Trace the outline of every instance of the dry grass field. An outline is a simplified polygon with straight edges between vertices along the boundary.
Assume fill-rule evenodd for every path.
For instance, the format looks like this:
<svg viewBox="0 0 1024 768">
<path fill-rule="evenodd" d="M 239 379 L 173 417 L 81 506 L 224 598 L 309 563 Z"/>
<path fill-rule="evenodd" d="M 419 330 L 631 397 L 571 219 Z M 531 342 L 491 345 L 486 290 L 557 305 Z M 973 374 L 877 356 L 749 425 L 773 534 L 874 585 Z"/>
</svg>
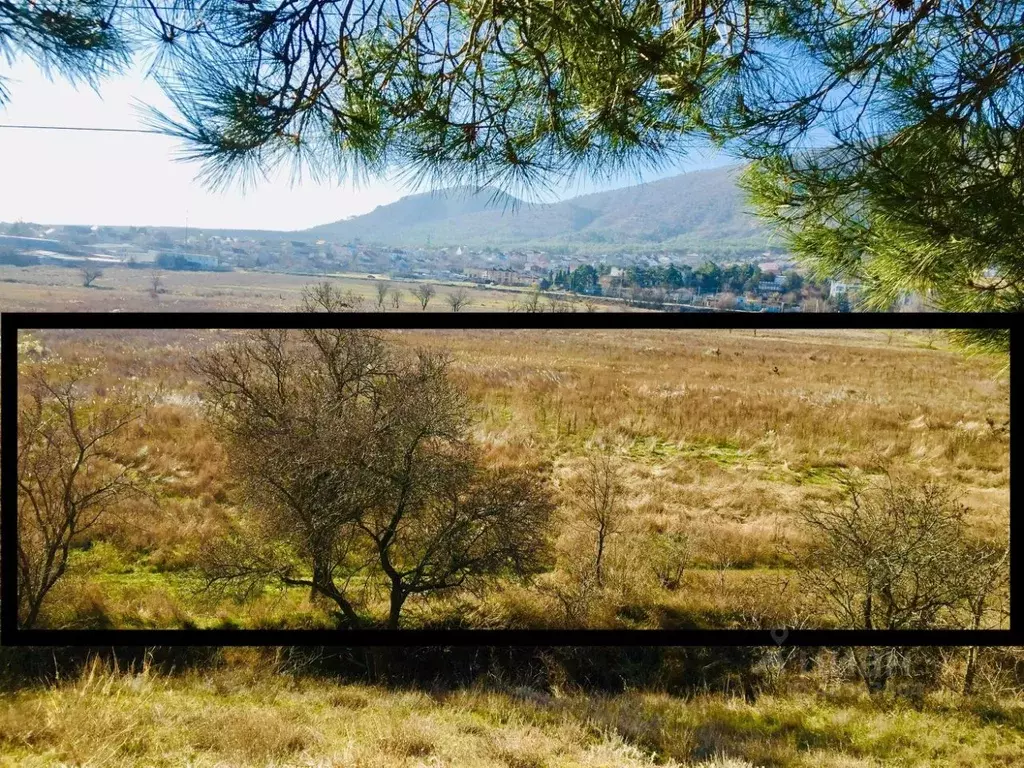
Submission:
<svg viewBox="0 0 1024 768">
<path fill-rule="evenodd" d="M 1010 698 L 1000 704 L 936 695 L 923 708 L 891 700 L 875 701 L 843 685 L 826 692 L 762 696 L 755 704 L 730 695 L 705 693 L 683 698 L 656 692 L 588 696 L 577 692 L 472 687 L 451 691 L 402 690 L 281 674 L 270 659 L 236 651 L 231 665 L 168 676 L 142 669 L 118 672 L 98 664 L 55 686 L 23 689 L 0 699 L 0 766 L 58 766 L 240 768 L 422 768 L 426 766 L 469 768 L 754 768 L 760 766 L 795 768 L 877 768 L 881 766 L 937 766 L 962 768 L 1020 765 L 1024 758 L 1024 707 Z"/>
<path fill-rule="evenodd" d="M 326 279 L 344 293 L 351 292 L 364 299 L 367 311 L 376 307 L 376 283 L 383 282 L 401 292 L 399 311 L 423 311 L 412 293 L 420 282 L 348 274 L 328 277 L 245 271 L 192 273 L 188 272 L 159 271 L 165 293 L 151 295 L 153 270 L 120 267 L 104 268 L 102 277 L 90 288 L 83 287 L 78 269 L 47 266 L 21 267 L 0 265 L 0 311 L 137 311 L 170 312 L 199 311 L 293 311 L 301 301 L 304 288 L 312 283 Z M 462 311 L 506 311 L 511 303 L 523 298 L 523 291 L 507 287 L 486 288 L 469 284 L 435 283 L 436 294 L 428 305 L 427 311 L 452 311 L 444 296 L 461 288 L 468 292 L 469 301 Z M 609 308 L 607 303 L 597 302 L 592 305 L 599 310 Z M 385 311 L 396 311 L 389 298 Z M 615 311 L 622 311 L 622 304 L 615 303 Z"/>
<path fill-rule="evenodd" d="M 930 478 L 954 483 L 963 490 L 973 537 L 1005 543 L 1008 526 L 1008 380 L 1001 359 L 963 356 L 938 334 L 924 332 L 634 331 L 541 332 L 537 331 L 393 331 L 400 345 L 447 349 L 474 404 L 473 433 L 494 461 L 548 460 L 557 494 L 555 562 L 533 587 L 498 585 L 484 593 L 412 602 L 405 625 L 532 626 L 771 626 L 808 620 L 793 559 L 805 544 L 798 511 L 804 502 L 832 494 L 843 469 L 890 470 L 919 481 Z M 229 649 L 155 664 L 119 661 L 120 648 L 68 669 L 62 648 L 0 653 L 0 766 L 262 768 L 835 768 L 1016 766 L 1024 763 L 1024 725 L 1019 650 L 992 649 L 981 653 L 972 694 L 963 693 L 967 655 L 961 648 L 907 655 L 886 693 L 870 696 L 859 682 L 849 650 L 783 649 L 669 649 L 647 667 L 611 649 L 568 649 L 561 656 L 541 650 L 538 663 L 481 666 L 468 676 L 439 649 L 393 666 L 352 654 L 354 669 L 289 660 L 289 649 Z M 69 570 L 46 604 L 44 624 L 57 627 L 328 627 L 331 619 L 306 590 L 269 589 L 247 601 L 203 592 L 194 568 L 203 543 L 232 532 L 243 504 L 223 447 L 202 415 L 202 386 L 185 362 L 231 337 L 229 331 L 28 332 L 20 347 L 24 362 L 58 370 L 77 361 L 94 365 L 89 382 L 99 398 L 131 379 L 156 398 L 147 418 L 127 430 L 124 447 L 142 458 L 148 494 L 124 501 L 102 525 L 75 544 Z M 610 540 L 607 584 L 595 593 L 573 581 L 574 562 L 590 549 L 569 488 L 598 444 L 617 459 L 626 480 L 624 528 Z M 652 565 L 665 553 L 686 562 L 681 581 L 668 588 L 651 577 Z M 662 546 L 684 541 L 684 551 Z"/>
<path fill-rule="evenodd" d="M 899 331 L 470 331 L 389 331 L 401 346 L 447 349 L 474 404 L 474 434 L 496 462 L 550 461 L 558 495 L 554 565 L 533 584 L 496 584 L 485 593 L 411 600 L 403 626 L 684 628 L 699 627 L 828 626 L 807 602 L 793 559 L 806 543 L 797 511 L 810 500 L 830 497 L 844 469 L 878 475 L 883 469 L 917 481 L 940 480 L 961 488 L 975 538 L 1005 544 L 1009 523 L 1008 379 L 999 359 L 963 356 L 936 333 Z M 132 500 L 73 550 L 70 570 L 46 604 L 46 624 L 61 627 L 326 627 L 332 620 L 305 588 L 269 588 L 244 600 L 203 590 L 195 569 L 202 542 L 228 535 L 236 524 L 240 502 L 223 450 L 202 418 L 199 384 L 186 367 L 189 356 L 229 338 L 229 331 L 53 331 L 32 334 L 34 351 L 58 366 L 73 360 L 93 361 L 98 391 L 133 376 L 158 395 L 157 405 L 127 435 L 133 450 L 147 452 L 143 469 L 152 482 L 148 498 Z M 600 444 L 624 468 L 626 516 L 607 548 L 608 578 L 600 590 L 578 578 L 578 563 L 593 547 L 567 490 L 590 451 Z M 682 566 L 679 582 L 666 585 L 657 572 L 675 562 Z"/>
</svg>

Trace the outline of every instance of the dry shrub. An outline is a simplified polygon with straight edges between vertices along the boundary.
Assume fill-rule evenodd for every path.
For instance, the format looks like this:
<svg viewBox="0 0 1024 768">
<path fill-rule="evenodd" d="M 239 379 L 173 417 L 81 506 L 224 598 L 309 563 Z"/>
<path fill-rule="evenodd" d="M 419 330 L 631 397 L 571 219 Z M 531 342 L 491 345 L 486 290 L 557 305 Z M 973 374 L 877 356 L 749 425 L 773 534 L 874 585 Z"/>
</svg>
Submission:
<svg viewBox="0 0 1024 768">
<path fill-rule="evenodd" d="M 439 729 L 430 719 L 416 715 L 411 715 L 399 721 L 388 719 L 380 721 L 381 730 L 375 737 L 381 753 L 397 758 L 424 758 L 430 756 L 438 746 Z"/>
<path fill-rule="evenodd" d="M 283 710 L 271 707 L 253 707 L 236 704 L 230 708 L 197 713 L 202 716 L 191 723 L 190 741 L 196 749 L 212 752 L 232 761 L 258 765 L 295 758 L 298 754 L 315 748 L 321 740 L 319 733 L 304 723 L 301 711 Z"/>
<path fill-rule="evenodd" d="M 338 688 L 328 693 L 328 702 L 331 706 L 341 708 L 352 710 L 361 710 L 371 705 L 371 697 L 366 693 L 357 689 L 347 688 Z"/>
<path fill-rule="evenodd" d="M 71 578 L 57 584 L 46 602 L 40 617 L 40 626 L 48 628 L 108 629 L 117 627 L 118 611 L 111 603 L 101 586 L 83 579 Z"/>
<path fill-rule="evenodd" d="M 502 584 L 487 593 L 486 598 L 476 610 L 475 616 L 480 626 L 490 628 L 527 629 L 548 629 L 561 627 L 564 623 L 558 612 L 554 595 L 548 594 L 542 588 L 546 579 L 542 577 L 539 581 L 539 585 L 527 586 L 516 584 Z"/>
<path fill-rule="evenodd" d="M 549 622 L 560 628 L 573 629 L 606 626 L 605 622 L 612 621 L 616 610 L 605 598 L 606 592 L 599 587 L 591 563 L 574 562 L 552 573 L 543 575 L 536 583 L 535 590 L 547 607 L 551 617 Z"/>
<path fill-rule="evenodd" d="M 140 627 L 149 628 L 172 627 L 187 627 L 191 625 L 191 617 L 179 598 L 167 589 L 147 585 L 126 587 L 114 605 L 115 627 Z"/>
<path fill-rule="evenodd" d="M 723 569 L 719 570 L 691 570 L 685 575 L 681 589 L 662 600 L 666 615 L 662 620 L 672 626 L 685 626 L 739 628 L 766 628 L 806 625 L 809 610 L 794 573 L 790 571 L 749 571 Z M 820 627 L 821 623 L 817 620 L 811 626 Z"/>
<path fill-rule="evenodd" d="M 567 745 L 563 742 L 539 728 L 528 724 L 520 725 L 511 725 L 488 735 L 488 751 L 509 768 L 546 768 L 564 754 Z"/>
</svg>

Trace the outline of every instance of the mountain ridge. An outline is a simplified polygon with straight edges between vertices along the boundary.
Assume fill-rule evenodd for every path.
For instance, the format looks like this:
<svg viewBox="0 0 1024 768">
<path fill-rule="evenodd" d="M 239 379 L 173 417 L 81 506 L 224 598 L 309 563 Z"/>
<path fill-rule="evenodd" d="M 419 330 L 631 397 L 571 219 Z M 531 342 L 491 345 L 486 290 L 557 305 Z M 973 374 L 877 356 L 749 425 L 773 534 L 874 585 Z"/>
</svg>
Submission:
<svg viewBox="0 0 1024 768">
<path fill-rule="evenodd" d="M 736 181 L 742 167 L 734 165 L 683 174 L 619 189 L 591 193 L 555 203 L 532 204 L 488 187 L 478 190 L 466 187 L 409 195 L 364 214 L 303 230 L 303 234 L 324 236 L 336 240 L 395 247 L 541 247 L 569 251 L 645 250 L 764 251 L 773 247 L 767 228 L 750 212 Z"/>
</svg>

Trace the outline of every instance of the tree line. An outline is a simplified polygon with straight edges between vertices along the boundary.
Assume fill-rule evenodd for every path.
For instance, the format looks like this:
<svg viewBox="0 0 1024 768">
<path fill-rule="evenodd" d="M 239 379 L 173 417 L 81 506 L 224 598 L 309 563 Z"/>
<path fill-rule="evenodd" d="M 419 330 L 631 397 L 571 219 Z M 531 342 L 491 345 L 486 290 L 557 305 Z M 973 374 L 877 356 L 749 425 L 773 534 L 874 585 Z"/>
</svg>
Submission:
<svg viewBox="0 0 1024 768">
<path fill-rule="evenodd" d="M 623 288 L 660 288 L 670 291 L 688 289 L 708 294 L 728 291 L 739 294 L 756 292 L 761 282 L 775 280 L 779 273 L 763 271 L 759 265 L 750 262 L 729 264 L 724 266 L 708 261 L 696 267 L 674 264 L 646 267 L 633 264 L 620 270 L 618 281 Z M 610 275 L 613 269 L 609 264 L 582 264 L 574 269 L 562 269 L 551 271 L 539 281 L 539 289 L 547 290 L 553 287 L 577 293 L 601 295 L 600 277 Z M 785 292 L 799 291 L 805 287 L 825 291 L 825 285 L 811 277 L 805 277 L 795 270 L 784 273 L 780 289 Z"/>
</svg>

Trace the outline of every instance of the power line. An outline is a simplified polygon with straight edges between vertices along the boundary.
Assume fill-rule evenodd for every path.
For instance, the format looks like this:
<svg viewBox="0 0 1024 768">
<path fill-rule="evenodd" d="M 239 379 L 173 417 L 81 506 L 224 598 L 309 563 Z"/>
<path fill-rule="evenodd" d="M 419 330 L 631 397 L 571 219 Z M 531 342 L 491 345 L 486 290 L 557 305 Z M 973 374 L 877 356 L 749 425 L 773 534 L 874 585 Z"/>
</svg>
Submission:
<svg viewBox="0 0 1024 768">
<path fill-rule="evenodd" d="M 151 134 L 157 134 L 162 135 L 161 131 L 149 129 L 106 127 L 64 126 L 46 125 L 12 124 L 0 124 L 0 128 L 31 130 L 46 130 L 69 131 L 92 132 L 128 133 Z"/>
</svg>

